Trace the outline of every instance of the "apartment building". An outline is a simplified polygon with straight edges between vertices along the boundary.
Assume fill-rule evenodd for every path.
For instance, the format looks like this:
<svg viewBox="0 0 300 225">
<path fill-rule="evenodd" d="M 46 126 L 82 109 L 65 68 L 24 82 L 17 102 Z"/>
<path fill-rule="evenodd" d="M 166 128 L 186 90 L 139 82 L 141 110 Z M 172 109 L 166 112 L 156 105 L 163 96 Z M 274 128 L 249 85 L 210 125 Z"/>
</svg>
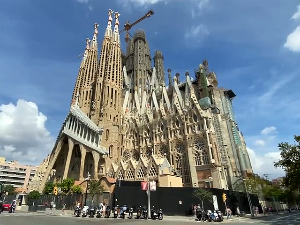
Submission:
<svg viewBox="0 0 300 225">
<path fill-rule="evenodd" d="M 13 185 L 16 189 L 17 192 L 22 193 L 26 193 L 28 189 L 28 185 L 29 183 L 32 179 L 35 174 L 38 167 L 37 166 L 23 165 L 19 164 L 18 161 L 6 161 L 4 157 L 0 157 L 0 183 L 2 183 L 5 185 Z"/>
</svg>

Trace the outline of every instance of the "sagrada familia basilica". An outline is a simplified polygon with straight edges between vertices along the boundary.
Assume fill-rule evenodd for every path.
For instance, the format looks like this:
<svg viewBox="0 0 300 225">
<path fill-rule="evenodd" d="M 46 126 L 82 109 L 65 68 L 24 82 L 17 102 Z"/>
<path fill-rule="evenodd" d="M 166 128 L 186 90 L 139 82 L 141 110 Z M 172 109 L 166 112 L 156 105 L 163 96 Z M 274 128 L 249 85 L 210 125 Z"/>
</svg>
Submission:
<svg viewBox="0 0 300 225">
<path fill-rule="evenodd" d="M 31 188 L 42 191 L 47 181 L 59 182 L 66 178 L 73 178 L 78 181 L 83 181 L 89 173 L 93 179 L 107 178 L 119 180 L 140 181 L 148 179 L 157 181 L 159 186 L 171 186 L 210 187 L 222 189 L 232 189 L 235 181 L 252 173 L 252 169 L 243 135 L 239 130 L 232 107 L 232 100 L 235 96 L 234 92 L 229 89 L 219 88 L 216 74 L 209 71 L 208 63 L 205 59 L 194 72 L 194 80 L 187 70 L 184 75 L 175 74 L 172 79 L 171 68 L 165 77 L 164 58 L 161 51 L 155 51 L 152 67 L 150 50 L 144 31 L 137 30 L 127 44 L 126 53 L 122 53 L 120 44 L 119 13 L 109 10 L 109 17 L 102 44 L 98 47 L 98 27 L 96 23 L 92 40 L 87 39 L 85 50 L 79 70 L 73 93 L 69 112 L 60 130 L 54 147 L 51 153 L 44 161 L 33 180 L 36 186 Z M 113 16 L 115 20 L 113 29 Z"/>
</svg>

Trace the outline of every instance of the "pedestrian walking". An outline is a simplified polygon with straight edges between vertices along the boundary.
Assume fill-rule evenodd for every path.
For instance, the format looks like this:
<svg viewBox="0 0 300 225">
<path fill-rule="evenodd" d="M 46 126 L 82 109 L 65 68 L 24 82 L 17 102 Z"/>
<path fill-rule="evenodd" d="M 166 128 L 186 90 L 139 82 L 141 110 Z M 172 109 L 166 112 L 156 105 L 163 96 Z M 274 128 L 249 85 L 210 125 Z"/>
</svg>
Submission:
<svg viewBox="0 0 300 225">
<path fill-rule="evenodd" d="M 232 211 L 231 210 L 227 205 L 226 209 L 227 219 L 231 218 Z"/>
<path fill-rule="evenodd" d="M 62 207 L 62 211 L 63 213 L 66 208 L 66 204 L 64 203 L 63 203 Z"/>
<path fill-rule="evenodd" d="M 239 206 L 237 206 L 236 211 L 237 218 L 238 217 L 240 217 L 240 211 Z"/>
</svg>

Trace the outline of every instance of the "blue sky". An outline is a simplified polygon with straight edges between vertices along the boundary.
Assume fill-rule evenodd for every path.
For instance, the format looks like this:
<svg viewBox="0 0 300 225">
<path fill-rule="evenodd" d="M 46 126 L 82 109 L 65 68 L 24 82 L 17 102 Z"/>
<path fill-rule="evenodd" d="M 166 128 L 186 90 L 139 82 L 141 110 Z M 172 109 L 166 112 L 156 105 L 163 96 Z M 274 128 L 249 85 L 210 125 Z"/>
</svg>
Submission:
<svg viewBox="0 0 300 225">
<path fill-rule="evenodd" d="M 219 86 L 234 90 L 237 96 L 234 100 L 234 108 L 239 126 L 245 137 L 255 172 L 261 174 L 268 173 L 272 177 L 283 175 L 282 170 L 275 170 L 271 163 L 279 158 L 277 144 L 283 141 L 293 142 L 293 134 L 300 134 L 300 104 L 298 87 L 300 86 L 300 10 L 299 1 L 253 0 L 115 0 L 108 1 L 98 0 L 53 0 L 49 1 L 27 0 L 2 0 L 0 12 L 0 153 L 10 160 L 14 158 L 26 163 L 39 163 L 51 149 L 56 136 L 67 113 L 80 62 L 78 55 L 84 51 L 86 37 L 92 38 L 94 22 L 99 23 L 99 41 L 101 42 L 107 22 L 107 10 L 111 9 L 119 12 L 121 25 L 128 21 L 133 22 L 152 8 L 156 14 L 132 28 L 131 35 L 137 29 L 143 29 L 150 45 L 152 56 L 155 50 L 162 50 L 165 60 L 165 69 L 171 68 L 173 75 L 179 72 L 183 78 L 185 70 L 194 71 L 204 58 L 208 60 L 210 69 L 218 75 Z"/>
</svg>

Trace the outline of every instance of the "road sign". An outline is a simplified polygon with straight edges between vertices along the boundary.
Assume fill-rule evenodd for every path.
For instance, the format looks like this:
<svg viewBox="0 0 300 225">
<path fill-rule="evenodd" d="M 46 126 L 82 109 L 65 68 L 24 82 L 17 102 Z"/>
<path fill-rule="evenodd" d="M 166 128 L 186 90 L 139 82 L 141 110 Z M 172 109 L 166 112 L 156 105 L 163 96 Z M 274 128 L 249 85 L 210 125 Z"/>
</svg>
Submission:
<svg viewBox="0 0 300 225">
<path fill-rule="evenodd" d="M 156 183 L 157 182 L 154 181 L 150 182 L 150 191 L 156 191 Z"/>
<path fill-rule="evenodd" d="M 148 189 L 148 182 L 146 181 L 142 182 L 141 183 L 141 187 L 143 191 L 147 191 Z"/>
</svg>

